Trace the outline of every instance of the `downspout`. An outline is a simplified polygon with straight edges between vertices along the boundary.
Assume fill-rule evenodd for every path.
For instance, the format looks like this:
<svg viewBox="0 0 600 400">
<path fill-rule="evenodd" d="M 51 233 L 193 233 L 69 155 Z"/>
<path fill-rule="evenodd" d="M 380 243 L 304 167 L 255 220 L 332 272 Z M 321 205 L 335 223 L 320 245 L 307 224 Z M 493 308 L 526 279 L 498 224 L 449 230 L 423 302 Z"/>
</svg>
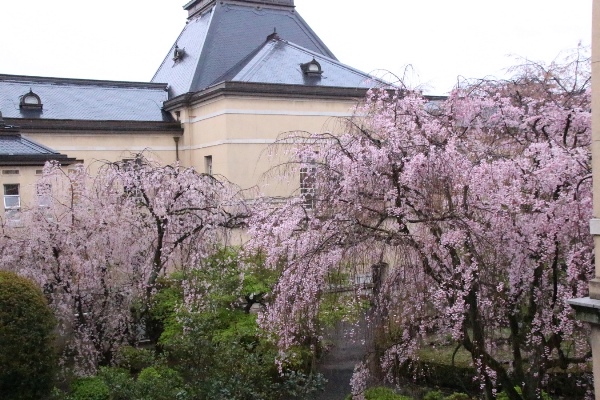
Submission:
<svg viewBox="0 0 600 400">
<path fill-rule="evenodd" d="M 179 141 L 180 137 L 178 136 L 174 136 L 173 139 L 175 143 L 176 157 L 176 161 L 179 162 Z"/>
</svg>

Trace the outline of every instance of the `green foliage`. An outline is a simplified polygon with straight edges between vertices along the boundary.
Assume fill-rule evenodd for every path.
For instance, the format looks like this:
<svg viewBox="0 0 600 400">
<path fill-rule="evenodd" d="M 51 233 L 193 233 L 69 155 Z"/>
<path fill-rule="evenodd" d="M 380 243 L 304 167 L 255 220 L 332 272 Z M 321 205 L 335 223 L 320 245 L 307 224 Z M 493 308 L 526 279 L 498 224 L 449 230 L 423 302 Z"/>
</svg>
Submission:
<svg viewBox="0 0 600 400">
<path fill-rule="evenodd" d="M 224 248 L 215 256 L 203 261 L 202 268 L 178 272 L 160 280 L 148 315 L 158 342 L 158 356 L 152 351 L 127 347 L 120 349 L 115 358 L 115 367 L 103 367 L 93 380 L 79 382 L 72 389 L 72 394 L 80 396 L 85 385 L 100 385 L 99 395 L 108 395 L 110 400 L 186 400 L 190 399 L 239 400 L 305 399 L 324 385 L 322 375 L 310 373 L 311 352 L 301 346 L 292 350 L 285 362 L 282 375 L 277 369 L 275 361 L 279 356 L 277 348 L 262 335 L 256 321 L 256 315 L 248 313 L 243 300 L 253 295 L 253 300 L 258 300 L 269 291 L 274 282 L 275 274 L 263 268 L 260 258 L 242 260 L 245 265 L 242 269 L 236 249 Z M 193 307 L 184 307 L 184 287 L 202 300 Z"/>
<path fill-rule="evenodd" d="M 137 393 L 136 400 L 170 400 L 187 398 L 187 394 L 184 388 L 184 382 L 182 377 L 176 370 L 163 366 L 149 367 L 141 371 L 137 380 L 136 391 Z"/>
<path fill-rule="evenodd" d="M 395 393 L 392 389 L 385 387 L 373 387 L 365 390 L 365 399 L 368 400 L 411 400 L 411 398 Z M 348 396 L 346 400 L 352 400 L 352 396 Z"/>
<path fill-rule="evenodd" d="M 41 290 L 32 282 L 13 273 L 0 270 L 0 398 L 7 400 L 16 399 L 36 399 L 43 398 L 49 395 L 52 389 L 57 363 L 53 331 L 56 325 L 56 321 Z"/>
<path fill-rule="evenodd" d="M 363 314 L 370 306 L 369 301 L 357 298 L 355 294 L 351 292 L 340 291 L 340 292 L 333 291 L 325 293 L 319 307 L 318 321 L 324 326 L 333 327 L 341 320 L 355 322 L 359 316 Z M 339 271 L 328 273 L 326 280 L 329 286 L 333 288 L 340 288 L 347 287 L 352 280 L 349 274 Z"/>
<path fill-rule="evenodd" d="M 300 350 L 294 352 L 294 363 L 286 364 L 283 376 L 278 373 L 275 362 L 278 352 L 274 345 L 263 337 L 256 323 L 256 315 L 247 313 L 245 299 L 259 300 L 270 291 L 276 277 L 274 272 L 263 268 L 260 257 L 239 259 L 237 249 L 223 248 L 215 256 L 203 261 L 201 268 L 179 273 L 163 280 L 154 299 L 154 305 L 150 312 L 152 316 L 163 329 L 158 342 L 170 367 L 179 372 L 186 383 L 186 393 L 193 398 L 225 399 L 230 400 L 289 398 L 294 396 L 305 398 L 323 384 L 322 377 L 318 375 L 311 375 L 306 358 L 311 353 Z M 202 302 L 197 308 L 182 308 L 184 283 Z"/>
<path fill-rule="evenodd" d="M 98 375 L 104 382 L 108 388 L 110 393 L 110 400 L 134 400 L 137 395 L 136 383 L 128 370 L 122 368 L 112 367 L 101 367 Z"/>
<path fill-rule="evenodd" d="M 423 398 L 423 400 L 444 400 L 444 396 L 442 392 L 438 390 L 434 391 L 431 391 L 425 394 L 425 395 Z"/>
<path fill-rule="evenodd" d="M 497 394 L 496 399 L 498 400 L 509 400 L 509 398 L 506 392 L 503 391 Z M 544 391 L 542 391 L 540 399 L 543 400 L 552 400 L 550 396 Z M 518 394 L 522 395 L 522 390 L 519 386 L 515 386 L 515 390 L 516 390 Z"/>
<path fill-rule="evenodd" d="M 128 370 L 133 374 L 137 374 L 145 368 L 152 366 L 154 363 L 156 358 L 154 353 L 152 350 L 135 348 L 130 346 L 124 346 L 118 350 L 115 359 L 115 365 Z"/>
<path fill-rule="evenodd" d="M 76 381 L 72 385 L 72 393 L 68 400 L 110 400 L 110 395 L 109 388 L 105 382 L 99 377 L 88 377 L 86 378 L 82 378 Z"/>
<path fill-rule="evenodd" d="M 463 393 L 456 393 L 456 392 L 448 396 L 445 396 L 441 391 L 437 390 L 435 391 L 431 391 L 425 394 L 425 395 L 422 400 L 469 400 L 472 398 L 468 395 Z"/>
<path fill-rule="evenodd" d="M 469 400 L 472 398 L 466 394 L 462 393 L 453 393 L 453 394 L 444 398 L 444 400 Z"/>
</svg>

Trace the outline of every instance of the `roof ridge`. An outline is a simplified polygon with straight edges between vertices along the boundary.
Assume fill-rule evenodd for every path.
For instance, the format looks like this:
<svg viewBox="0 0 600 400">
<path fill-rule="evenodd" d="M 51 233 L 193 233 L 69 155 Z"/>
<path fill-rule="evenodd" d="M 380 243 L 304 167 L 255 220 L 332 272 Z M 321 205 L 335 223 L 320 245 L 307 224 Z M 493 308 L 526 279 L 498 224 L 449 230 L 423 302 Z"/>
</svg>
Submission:
<svg viewBox="0 0 600 400">
<path fill-rule="evenodd" d="M 376 81 L 386 85 L 390 85 L 389 83 L 382 80 L 370 74 L 350 66 L 347 64 L 343 63 L 337 59 L 332 58 L 313 51 L 297 44 L 283 39 L 279 39 L 288 45 L 306 53 L 316 59 L 323 59 L 349 71 L 351 71 L 354 73 L 368 77 Z"/>
<path fill-rule="evenodd" d="M 142 82 L 126 81 L 99 80 L 93 79 L 68 78 L 52 77 L 32 76 L 20 75 L 0 74 L 0 81 L 20 83 L 30 83 L 32 82 L 50 84 L 48 83 L 63 84 L 67 84 L 83 86 L 103 86 L 131 88 L 147 88 L 166 89 L 167 83 Z"/>
<path fill-rule="evenodd" d="M 232 77 L 236 75 L 257 55 L 269 44 L 273 43 L 281 39 L 272 38 L 272 39 L 267 40 L 260 45 L 254 50 L 241 60 L 235 65 L 208 85 L 210 87 L 227 80 L 227 77 Z"/>
</svg>

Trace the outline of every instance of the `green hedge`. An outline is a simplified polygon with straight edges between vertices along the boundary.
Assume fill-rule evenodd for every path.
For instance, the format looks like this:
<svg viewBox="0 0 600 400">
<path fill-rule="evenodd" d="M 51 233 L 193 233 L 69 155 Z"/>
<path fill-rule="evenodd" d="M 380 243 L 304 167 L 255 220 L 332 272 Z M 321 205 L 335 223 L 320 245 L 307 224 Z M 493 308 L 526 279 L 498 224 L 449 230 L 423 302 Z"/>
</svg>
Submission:
<svg viewBox="0 0 600 400">
<path fill-rule="evenodd" d="M 56 321 L 41 290 L 34 283 L 29 280 L 7 271 L 0 271 L 0 398 L 4 400 L 21 399 L 42 399 L 48 396 L 52 390 L 57 366 L 57 359 L 53 332 L 56 325 Z"/>
</svg>

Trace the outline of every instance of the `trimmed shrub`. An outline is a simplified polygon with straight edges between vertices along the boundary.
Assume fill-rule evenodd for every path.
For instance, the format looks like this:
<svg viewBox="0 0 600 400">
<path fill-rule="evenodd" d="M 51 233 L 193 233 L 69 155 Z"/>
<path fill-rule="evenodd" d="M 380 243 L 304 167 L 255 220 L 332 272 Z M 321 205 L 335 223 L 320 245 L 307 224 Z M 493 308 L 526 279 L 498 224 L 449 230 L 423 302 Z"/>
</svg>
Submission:
<svg viewBox="0 0 600 400">
<path fill-rule="evenodd" d="M 441 391 L 437 390 L 435 391 L 431 391 L 424 395 L 423 400 L 444 400 L 444 395 Z"/>
<path fill-rule="evenodd" d="M 385 387 L 373 387 L 365 390 L 365 399 L 368 400 L 411 400 L 411 398 L 395 393 L 392 389 Z M 352 396 L 349 396 L 345 399 L 352 400 Z"/>
<path fill-rule="evenodd" d="M 137 381 L 138 400 L 170 400 L 183 398 L 187 397 L 184 388 L 184 383 L 180 374 L 176 371 L 170 368 L 162 366 L 149 367 L 142 370 L 139 375 Z"/>
<path fill-rule="evenodd" d="M 444 398 L 444 400 L 469 400 L 472 398 L 468 395 L 463 393 L 453 393 L 453 394 Z"/>
<path fill-rule="evenodd" d="M 86 378 L 82 378 L 74 382 L 72 386 L 72 393 L 70 397 L 71 400 L 109 400 L 110 396 L 109 389 L 105 382 L 100 377 L 90 377 Z"/>
<path fill-rule="evenodd" d="M 5 400 L 20 399 L 41 399 L 47 397 L 52 391 L 57 365 L 57 359 L 53 331 L 56 325 L 56 321 L 41 290 L 34 283 L 27 279 L 6 271 L 0 271 L 0 398 Z"/>
</svg>

